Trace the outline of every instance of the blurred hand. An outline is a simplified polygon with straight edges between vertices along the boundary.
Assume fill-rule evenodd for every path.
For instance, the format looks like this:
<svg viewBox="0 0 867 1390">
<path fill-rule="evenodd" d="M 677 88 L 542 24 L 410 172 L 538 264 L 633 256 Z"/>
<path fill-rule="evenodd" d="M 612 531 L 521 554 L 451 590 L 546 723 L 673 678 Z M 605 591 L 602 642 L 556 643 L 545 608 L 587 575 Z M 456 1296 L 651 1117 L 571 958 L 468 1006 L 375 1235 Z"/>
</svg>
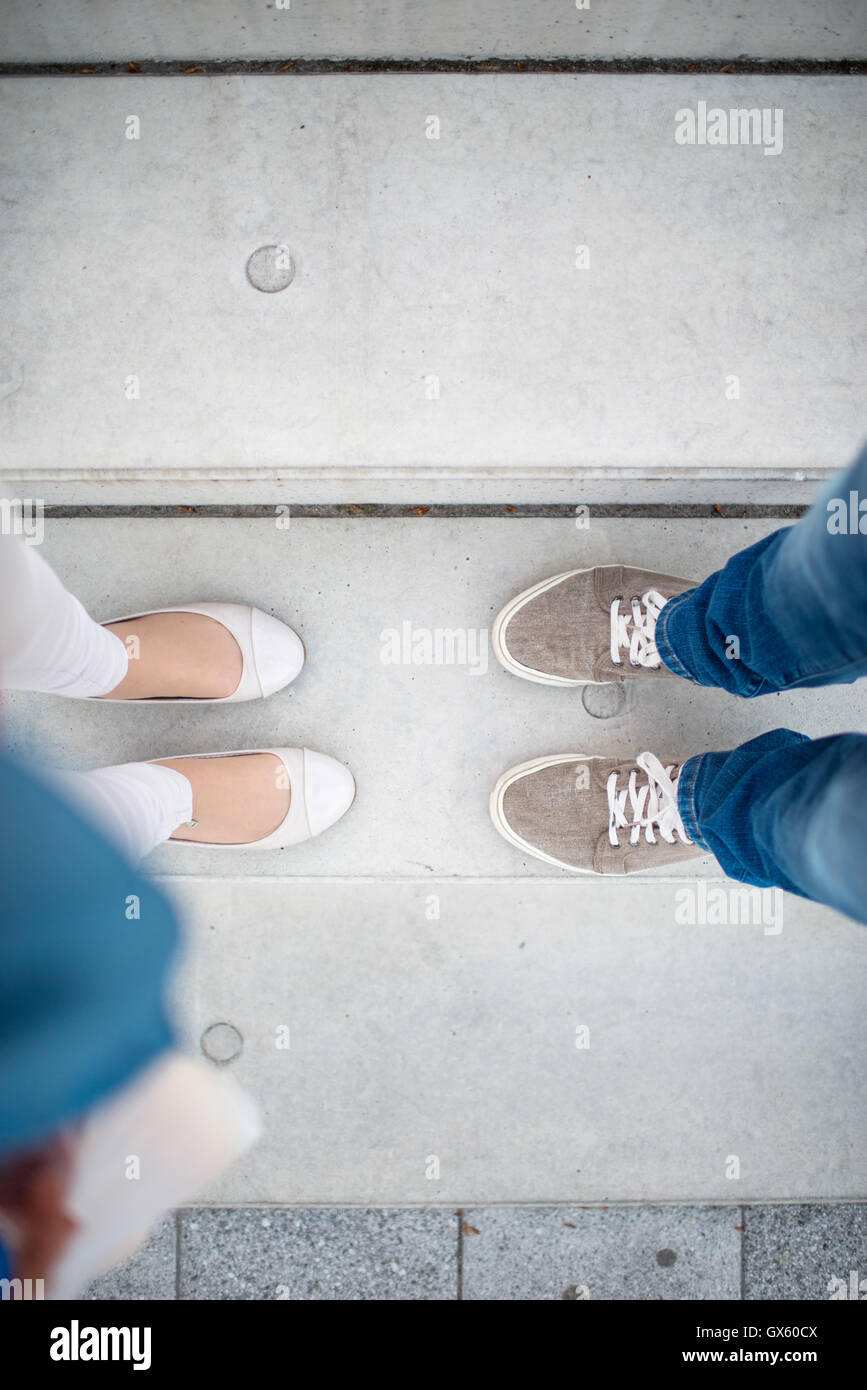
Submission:
<svg viewBox="0 0 867 1390">
<path fill-rule="evenodd" d="M 17 1278 L 49 1280 L 54 1266 L 78 1227 L 64 1208 L 71 1179 L 75 1146 L 71 1135 L 59 1136 L 37 1150 L 0 1165 L 0 1207 L 14 1222 L 19 1236 L 12 1275 Z"/>
</svg>

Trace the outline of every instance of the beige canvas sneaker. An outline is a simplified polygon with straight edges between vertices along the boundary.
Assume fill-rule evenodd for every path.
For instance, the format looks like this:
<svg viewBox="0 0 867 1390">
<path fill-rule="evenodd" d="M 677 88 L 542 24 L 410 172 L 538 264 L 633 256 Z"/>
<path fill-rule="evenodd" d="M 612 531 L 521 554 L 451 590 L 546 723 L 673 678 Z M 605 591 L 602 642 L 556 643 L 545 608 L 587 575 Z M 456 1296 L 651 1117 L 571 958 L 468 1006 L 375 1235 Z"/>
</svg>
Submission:
<svg viewBox="0 0 867 1390">
<path fill-rule="evenodd" d="M 531 681 L 558 686 L 614 682 L 637 677 L 674 675 L 662 663 L 655 642 L 656 623 L 663 605 L 672 597 L 697 586 L 698 582 L 626 566 L 602 566 L 555 575 L 522 592 L 501 610 L 492 629 L 492 646 L 500 662 L 510 671 Z"/>
<path fill-rule="evenodd" d="M 623 874 L 639 872 L 701 855 L 706 852 L 687 836 L 678 810 L 677 787 L 681 764 L 663 763 L 647 750 L 631 761 L 576 754 L 552 755 L 518 765 L 502 775 L 491 793 L 490 810 L 495 827 L 516 848 L 554 866 L 580 873 Z"/>
</svg>

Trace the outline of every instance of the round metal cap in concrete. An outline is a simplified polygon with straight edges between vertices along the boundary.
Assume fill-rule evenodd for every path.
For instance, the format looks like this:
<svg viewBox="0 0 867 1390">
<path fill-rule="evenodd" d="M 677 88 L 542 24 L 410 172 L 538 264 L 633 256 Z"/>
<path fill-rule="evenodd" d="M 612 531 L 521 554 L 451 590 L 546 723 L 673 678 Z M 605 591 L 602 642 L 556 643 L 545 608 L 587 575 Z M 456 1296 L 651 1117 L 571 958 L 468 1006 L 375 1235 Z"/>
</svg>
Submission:
<svg viewBox="0 0 867 1390">
<path fill-rule="evenodd" d="M 266 245 L 255 250 L 248 259 L 246 267 L 247 278 L 253 287 L 265 293 L 275 293 L 283 290 L 293 281 L 295 274 L 295 263 L 286 245 Z"/>
<path fill-rule="evenodd" d="M 587 713 L 596 718 L 603 719 L 615 717 L 622 712 L 626 704 L 627 695 L 625 683 L 586 684 L 582 691 L 582 702 Z"/>
<path fill-rule="evenodd" d="M 219 1065 L 226 1065 L 240 1055 L 243 1045 L 242 1035 L 233 1025 L 223 1022 L 210 1025 L 201 1036 L 201 1045 L 204 1055 Z"/>
</svg>

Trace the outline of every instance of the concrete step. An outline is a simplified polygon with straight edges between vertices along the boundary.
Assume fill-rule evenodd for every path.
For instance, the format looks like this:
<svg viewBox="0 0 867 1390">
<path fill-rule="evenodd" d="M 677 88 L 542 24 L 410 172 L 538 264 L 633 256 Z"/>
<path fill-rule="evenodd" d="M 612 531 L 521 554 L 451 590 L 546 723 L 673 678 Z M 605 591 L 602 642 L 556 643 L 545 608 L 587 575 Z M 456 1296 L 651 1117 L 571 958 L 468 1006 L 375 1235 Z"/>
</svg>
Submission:
<svg viewBox="0 0 867 1390">
<path fill-rule="evenodd" d="M 102 621 L 133 611 L 202 598 L 255 603 L 296 627 L 307 648 L 308 661 L 296 682 L 267 701 L 214 707 L 150 705 L 140 708 L 20 694 L 8 698 L 8 735 L 15 746 L 39 749 L 47 761 L 74 768 L 221 749 L 305 745 L 331 753 L 351 765 L 359 787 L 356 803 L 346 817 L 322 837 L 288 850 L 233 855 L 191 847 L 160 848 L 147 861 L 154 872 L 229 877 L 559 877 L 559 872 L 514 850 L 489 823 L 487 797 L 499 773 L 519 762 L 554 751 L 631 756 L 647 747 L 672 760 L 736 744 L 781 725 L 818 736 L 867 725 L 862 686 L 836 686 L 745 701 L 680 680 L 629 685 L 624 707 L 607 719 L 590 715 L 579 690 L 540 687 L 505 673 L 488 647 L 488 633 L 499 608 L 517 592 L 546 575 L 600 563 L 633 563 L 701 580 L 735 552 L 776 528 L 773 519 L 677 520 L 595 519 L 584 530 L 573 519 L 312 519 L 281 515 L 268 519 L 46 519 L 45 556 L 94 615 Z M 391 634 L 406 627 L 434 638 L 437 630 L 466 635 L 466 664 L 386 664 Z M 720 872 L 710 856 L 680 865 L 682 879 Z M 587 693 L 593 708 L 607 708 L 608 688 Z"/>
<path fill-rule="evenodd" d="M 732 1201 L 850 1198 L 864 1194 L 867 1175 L 863 1143 L 867 1114 L 863 1082 L 863 976 L 867 947 L 864 928 L 800 900 L 785 898 L 781 932 L 773 936 L 758 924 L 680 925 L 676 918 L 676 888 L 668 883 L 537 881 L 382 883 L 188 879 L 171 882 L 192 933 L 191 957 L 177 992 L 185 1036 L 196 1049 L 205 1031 L 218 1023 L 234 1073 L 263 1106 L 264 1138 L 211 1195 L 214 1202 L 477 1204 L 493 1202 Z"/>
<path fill-rule="evenodd" d="M 712 479 L 717 500 L 803 497 L 811 478 L 845 464 L 863 434 L 864 334 L 861 219 L 866 177 L 860 142 L 867 96 L 855 77 L 683 75 L 342 75 L 325 77 L 11 78 L 0 85 L 0 129 L 8 219 L 1 284 L 6 310 L 0 341 L 0 421 L 4 442 L 0 481 L 48 501 L 571 500 L 587 488 L 599 500 L 704 497 Z M 676 143 L 677 112 L 698 107 L 763 110 L 783 145 Z M 265 245 L 286 245 L 296 267 L 293 282 L 279 293 L 259 293 L 244 271 L 251 253 Z"/>
<path fill-rule="evenodd" d="M 585 0 L 571 4 L 543 0 L 529 7 L 521 0 L 443 0 L 432 6 L 413 0 L 394 0 L 374 7 L 337 0 L 279 0 L 259 6 L 241 6 L 222 0 L 175 5 L 169 0 L 137 0 L 137 4 L 101 7 L 96 22 L 90 6 L 68 5 L 48 14 L 24 0 L 5 0 L 1 50 L 4 60 L 30 61 L 237 58 L 300 57 L 386 58 L 390 56 L 426 58 L 557 56 L 576 53 L 588 57 L 750 55 L 772 58 L 833 58 L 867 54 L 863 15 L 857 0 L 825 0 L 821 8 L 793 11 L 787 0 L 767 0 L 758 8 L 744 6 L 743 0 L 718 0 L 712 7 L 696 6 L 685 0 L 657 0 L 638 9 L 627 0 L 610 0 L 602 7 Z"/>
<path fill-rule="evenodd" d="M 710 857 L 683 866 L 684 874 L 619 881 L 572 878 L 514 852 L 489 825 L 486 796 L 500 770 L 547 751 L 633 752 L 647 746 L 674 757 L 731 745 L 783 723 L 815 735 L 866 726 L 861 687 L 838 687 L 744 702 L 679 681 L 633 688 L 624 710 L 612 718 L 592 717 L 578 692 L 539 687 L 509 676 L 491 656 L 486 667 L 382 664 L 382 632 L 390 628 L 487 630 L 500 605 L 527 583 L 571 566 L 628 561 L 700 578 L 774 526 L 764 520 L 596 520 L 586 530 L 570 520 L 314 520 L 149 519 L 47 520 L 44 554 L 98 619 L 191 598 L 253 601 L 296 626 L 308 647 L 309 663 L 293 686 L 265 702 L 219 707 L 123 707 L 18 694 L 6 698 L 6 733 L 13 746 L 73 768 L 176 753 L 299 742 L 334 753 L 354 767 L 360 789 L 354 809 L 324 836 L 292 851 L 215 857 L 207 851 L 159 850 L 148 862 L 176 896 L 191 934 L 191 952 L 176 994 L 184 1037 L 195 1050 L 212 1024 L 239 1054 L 229 1065 L 263 1106 L 264 1141 L 212 1194 L 213 1202 L 376 1203 L 847 1200 L 865 1192 L 862 970 L 867 938 L 861 927 L 799 899 L 785 897 L 766 914 L 735 920 L 733 888 Z M 722 894 L 723 924 L 708 925 L 708 890 Z"/>
</svg>

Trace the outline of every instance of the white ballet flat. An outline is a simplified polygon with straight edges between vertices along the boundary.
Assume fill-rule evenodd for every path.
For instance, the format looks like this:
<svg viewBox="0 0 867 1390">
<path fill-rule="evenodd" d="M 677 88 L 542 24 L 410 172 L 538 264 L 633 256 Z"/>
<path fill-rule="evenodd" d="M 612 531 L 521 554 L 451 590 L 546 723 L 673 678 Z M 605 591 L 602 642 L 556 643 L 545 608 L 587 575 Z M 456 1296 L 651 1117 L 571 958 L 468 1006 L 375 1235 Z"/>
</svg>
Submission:
<svg viewBox="0 0 867 1390">
<path fill-rule="evenodd" d="M 232 703 L 267 697 L 289 684 L 300 673 L 305 657 L 305 649 L 299 636 L 287 625 L 257 608 L 242 604 L 205 602 L 170 606 L 110 619 L 107 623 L 117 623 L 168 612 L 186 612 L 200 614 L 215 620 L 228 629 L 237 641 L 242 655 L 242 673 L 238 686 L 232 694 L 224 697 L 152 697 L 142 700 L 108 696 L 99 697 L 103 702 L 149 703 Z"/>
<path fill-rule="evenodd" d="M 343 816 L 353 803 L 357 786 L 349 769 L 335 758 L 306 748 L 270 748 L 178 756 L 178 762 L 183 758 L 214 758 L 269 753 L 281 759 L 287 772 L 290 794 L 290 807 L 282 823 L 270 834 L 253 841 L 227 844 L 210 842 L 168 839 L 165 844 L 225 850 L 287 848 L 320 834 Z M 151 764 L 164 760 L 150 759 Z"/>
</svg>

